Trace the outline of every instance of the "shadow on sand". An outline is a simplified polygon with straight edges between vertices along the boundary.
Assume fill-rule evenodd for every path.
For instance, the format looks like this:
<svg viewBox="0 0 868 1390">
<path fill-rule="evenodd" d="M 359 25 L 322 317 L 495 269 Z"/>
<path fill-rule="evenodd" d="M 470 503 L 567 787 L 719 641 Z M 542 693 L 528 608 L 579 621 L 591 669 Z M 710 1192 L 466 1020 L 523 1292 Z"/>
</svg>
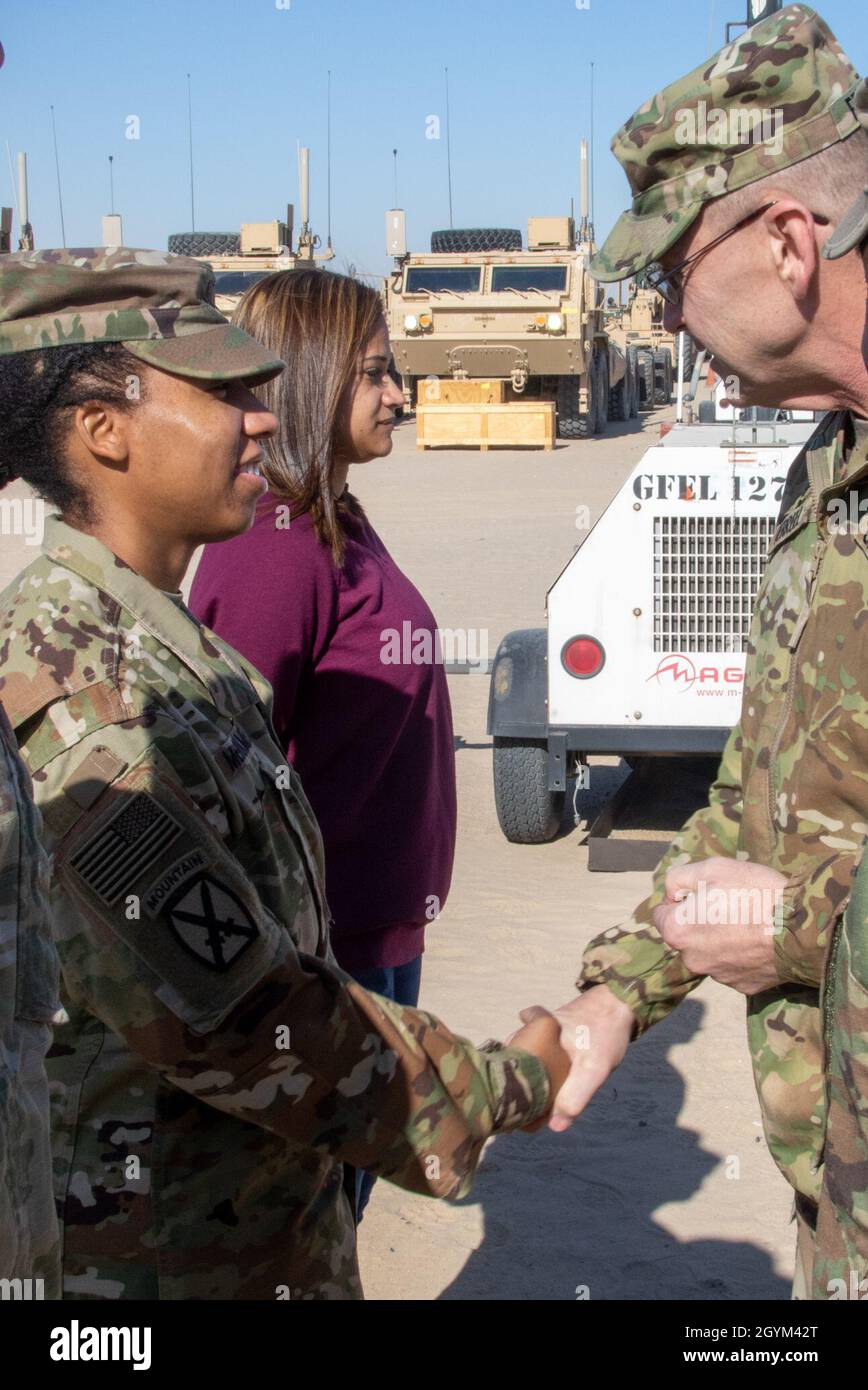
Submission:
<svg viewBox="0 0 868 1390">
<path fill-rule="evenodd" d="M 567 1135 L 502 1136 L 490 1146 L 467 1203 L 482 1206 L 485 1237 L 441 1299 L 592 1300 L 780 1300 L 790 1298 L 790 1284 L 776 1273 L 766 1252 L 750 1242 L 713 1239 L 679 1241 L 653 1218 L 661 1205 L 688 1202 L 722 1160 L 702 1148 L 696 1133 L 677 1124 L 684 1098 L 684 1080 L 666 1055 L 672 1047 L 689 1041 L 700 1026 L 704 1005 L 691 998 L 631 1048 L 623 1064 Z M 726 1183 L 733 1204 L 739 1203 L 738 1182 Z"/>
</svg>

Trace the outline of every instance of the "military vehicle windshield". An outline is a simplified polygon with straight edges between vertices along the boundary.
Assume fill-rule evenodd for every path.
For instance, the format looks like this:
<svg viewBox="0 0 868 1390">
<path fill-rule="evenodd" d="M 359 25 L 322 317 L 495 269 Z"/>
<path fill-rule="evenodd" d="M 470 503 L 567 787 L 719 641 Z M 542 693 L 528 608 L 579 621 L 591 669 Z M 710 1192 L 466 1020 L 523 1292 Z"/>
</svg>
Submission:
<svg viewBox="0 0 868 1390">
<path fill-rule="evenodd" d="M 562 292 L 566 290 L 567 266 L 495 266 L 492 272 L 492 292 L 500 292 L 512 290 L 522 292 L 536 290 L 546 292 Z"/>
<path fill-rule="evenodd" d="M 215 293 L 222 295 L 228 295 L 241 294 L 251 286 L 274 272 L 270 271 L 215 271 Z"/>
<path fill-rule="evenodd" d="M 448 267 L 440 266 L 417 266 L 408 268 L 405 288 L 405 292 L 426 292 L 434 294 L 442 292 L 463 293 L 479 292 L 481 279 L 481 267 L 477 266 Z"/>
</svg>

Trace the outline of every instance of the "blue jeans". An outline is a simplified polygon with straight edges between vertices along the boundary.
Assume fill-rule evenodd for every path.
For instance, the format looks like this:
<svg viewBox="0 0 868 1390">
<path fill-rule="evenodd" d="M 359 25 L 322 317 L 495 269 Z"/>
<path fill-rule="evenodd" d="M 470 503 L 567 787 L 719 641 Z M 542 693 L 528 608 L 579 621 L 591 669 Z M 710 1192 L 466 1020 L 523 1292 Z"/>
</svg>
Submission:
<svg viewBox="0 0 868 1390">
<path fill-rule="evenodd" d="M 381 995 L 399 1004 L 415 1008 L 418 1003 L 421 978 L 422 956 L 420 955 L 404 965 L 396 967 L 377 967 L 356 973 L 354 979 L 367 990 Z M 356 1222 L 360 1222 L 376 1178 L 363 1170 L 356 1170 Z"/>
</svg>

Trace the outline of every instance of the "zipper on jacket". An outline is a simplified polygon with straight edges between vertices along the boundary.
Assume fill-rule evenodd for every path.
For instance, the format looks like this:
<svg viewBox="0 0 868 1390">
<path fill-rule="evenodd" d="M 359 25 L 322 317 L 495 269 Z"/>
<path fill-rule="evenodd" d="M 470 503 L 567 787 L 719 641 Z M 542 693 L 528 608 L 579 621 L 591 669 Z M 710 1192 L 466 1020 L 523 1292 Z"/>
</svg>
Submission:
<svg viewBox="0 0 868 1390">
<path fill-rule="evenodd" d="M 797 672 L 795 653 L 811 612 L 813 595 L 820 564 L 827 543 L 821 536 L 813 543 L 810 564 L 806 580 L 805 598 L 788 643 L 790 662 L 784 708 L 775 733 L 770 745 L 768 777 L 768 807 L 772 838 L 775 834 L 775 803 L 776 791 L 775 768 L 785 727 L 791 711 L 794 697 Z"/>
</svg>

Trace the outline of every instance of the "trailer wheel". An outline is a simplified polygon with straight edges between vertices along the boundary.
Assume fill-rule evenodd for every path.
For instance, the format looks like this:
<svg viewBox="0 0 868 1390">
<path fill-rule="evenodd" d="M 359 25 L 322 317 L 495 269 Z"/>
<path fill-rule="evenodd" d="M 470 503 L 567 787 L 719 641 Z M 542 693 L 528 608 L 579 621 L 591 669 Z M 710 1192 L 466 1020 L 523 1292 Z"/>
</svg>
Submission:
<svg viewBox="0 0 868 1390">
<path fill-rule="evenodd" d="M 629 411 L 628 418 L 638 417 L 640 396 L 638 364 L 638 355 L 636 347 L 627 347 L 626 352 L 628 388 L 629 402 Z"/>
<path fill-rule="evenodd" d="M 637 353 L 638 378 L 639 384 L 639 410 L 648 412 L 654 408 L 654 368 L 653 355 L 651 349 L 640 349 Z"/>
<path fill-rule="evenodd" d="M 609 372 L 607 358 L 601 353 L 595 361 L 596 383 L 596 409 L 593 430 L 594 434 L 601 434 L 605 432 L 608 419 L 609 385 Z"/>
<path fill-rule="evenodd" d="M 588 376 L 588 386 L 590 399 L 588 412 L 584 413 L 579 412 L 579 398 L 580 378 L 576 376 L 562 376 L 558 378 L 557 399 L 558 437 L 568 439 L 587 438 L 593 433 L 596 414 L 597 377 L 593 367 Z"/>
<path fill-rule="evenodd" d="M 471 229 L 446 229 L 431 232 L 431 253 L 479 253 L 501 251 L 509 252 L 522 250 L 522 232 L 517 229 L 489 228 L 475 228 Z"/>
<path fill-rule="evenodd" d="M 225 254 L 238 254 L 240 250 L 240 235 L 236 233 L 217 233 L 198 232 L 185 234 L 170 234 L 168 238 L 168 253 L 197 257 Z"/>
<path fill-rule="evenodd" d="M 509 842 L 523 844 L 538 844 L 550 842 L 557 834 L 563 816 L 565 793 L 548 791 L 548 750 L 544 741 L 527 741 L 495 735 L 493 742 L 493 773 L 495 804 L 500 827 Z"/>
<path fill-rule="evenodd" d="M 654 404 L 659 405 L 669 404 L 671 398 L 672 382 L 672 360 L 669 348 L 655 350 L 653 354 L 654 388 Z"/>
</svg>

